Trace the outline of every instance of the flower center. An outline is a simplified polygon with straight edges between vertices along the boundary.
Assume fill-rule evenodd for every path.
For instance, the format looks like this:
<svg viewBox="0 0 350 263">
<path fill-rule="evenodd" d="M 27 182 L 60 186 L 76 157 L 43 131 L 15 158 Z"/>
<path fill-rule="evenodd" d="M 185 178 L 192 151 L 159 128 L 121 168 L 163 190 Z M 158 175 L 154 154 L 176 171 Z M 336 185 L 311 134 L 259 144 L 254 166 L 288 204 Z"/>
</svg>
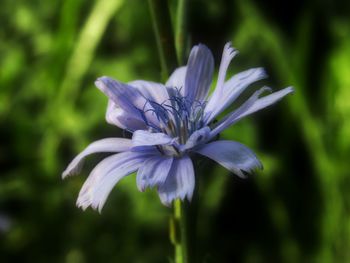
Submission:
<svg viewBox="0 0 350 263">
<path fill-rule="evenodd" d="M 145 123 L 152 131 L 164 133 L 174 138 L 178 138 L 180 144 L 185 144 L 190 135 L 197 130 L 203 127 L 203 116 L 205 104 L 207 102 L 195 101 L 190 101 L 181 95 L 179 91 L 177 90 L 175 95 L 172 96 L 167 100 L 160 104 L 151 100 L 147 100 L 142 111 L 140 109 L 140 113 Z"/>
</svg>

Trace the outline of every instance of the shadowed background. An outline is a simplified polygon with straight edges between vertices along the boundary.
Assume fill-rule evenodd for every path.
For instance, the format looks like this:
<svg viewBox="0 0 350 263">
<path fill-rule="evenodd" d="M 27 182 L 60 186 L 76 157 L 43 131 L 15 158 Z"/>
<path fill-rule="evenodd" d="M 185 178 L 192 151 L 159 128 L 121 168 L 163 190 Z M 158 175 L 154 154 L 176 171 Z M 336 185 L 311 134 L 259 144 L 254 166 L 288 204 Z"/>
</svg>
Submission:
<svg viewBox="0 0 350 263">
<path fill-rule="evenodd" d="M 138 193 L 134 175 L 124 178 L 112 192 L 101 215 L 90 209 L 84 212 L 74 206 L 79 190 L 92 167 L 105 156 L 100 154 L 89 157 L 81 174 L 64 181 L 59 177 L 71 159 L 92 141 L 102 138 L 124 136 L 122 131 L 106 123 L 104 119 L 107 99 L 93 84 L 97 77 L 107 75 L 122 81 L 141 79 L 160 81 L 160 66 L 147 1 L 135 0 L 104 0 L 90 1 L 76 0 L 48 1 L 2 0 L 0 12 L 0 166 L 0 262 L 170 262 L 173 252 L 168 233 L 168 223 L 172 210 L 161 205 L 155 190 Z M 245 180 L 239 179 L 211 161 L 201 161 L 205 168 L 200 173 L 197 240 L 197 253 L 200 262 L 350 262 L 350 181 L 349 177 L 350 137 L 350 7 L 349 1 L 289 1 L 227 0 L 207 1 L 189 0 L 189 18 L 190 46 L 199 42 L 207 45 L 214 53 L 217 69 L 224 44 L 230 40 L 241 54 L 233 60 L 228 75 L 253 67 L 264 66 L 271 78 L 258 84 L 268 85 L 277 90 L 290 85 L 295 86 L 295 95 L 287 97 L 277 104 L 241 121 L 223 133 L 220 137 L 240 141 L 255 151 L 264 165 L 264 169 Z M 170 5 L 174 14 L 176 0 L 170 0 Z"/>
</svg>

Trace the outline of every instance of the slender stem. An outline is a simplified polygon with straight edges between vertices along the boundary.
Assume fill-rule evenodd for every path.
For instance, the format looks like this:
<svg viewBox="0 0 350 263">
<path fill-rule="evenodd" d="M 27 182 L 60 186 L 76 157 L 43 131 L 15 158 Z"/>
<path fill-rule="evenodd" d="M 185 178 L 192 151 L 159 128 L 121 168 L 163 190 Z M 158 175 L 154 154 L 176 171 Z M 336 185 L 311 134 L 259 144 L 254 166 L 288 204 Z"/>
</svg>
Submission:
<svg viewBox="0 0 350 263">
<path fill-rule="evenodd" d="M 183 263 L 189 263 L 190 261 L 190 253 L 191 251 L 189 247 L 190 243 L 190 233 L 188 217 L 189 215 L 189 209 L 187 201 L 185 199 L 182 203 L 179 199 L 175 201 L 175 206 L 179 206 L 178 210 L 182 211 L 181 212 L 180 224 L 181 242 L 182 248 L 181 252 L 182 252 Z"/>
<path fill-rule="evenodd" d="M 183 253 L 183 245 L 184 245 L 182 241 L 183 232 L 181 228 L 182 214 L 182 207 L 181 200 L 175 200 L 173 210 L 173 217 L 171 218 L 170 231 L 170 236 L 173 246 L 174 244 L 175 254 L 174 263 L 184 263 Z"/>
<path fill-rule="evenodd" d="M 177 64 L 176 54 L 174 40 L 173 31 L 171 23 L 168 1 L 164 0 L 148 0 L 152 19 L 153 27 L 155 34 L 159 55 L 161 67 L 162 74 L 162 79 L 165 80 L 168 78 L 170 73 L 176 68 Z"/>
<path fill-rule="evenodd" d="M 195 241 L 194 243 L 195 226 L 196 216 L 195 218 L 196 206 L 196 200 L 190 204 L 187 200 L 182 201 L 178 199 L 174 201 L 174 207 L 173 216 L 170 222 L 170 237 L 175 249 L 175 263 L 191 263 L 195 262 Z"/>
<path fill-rule="evenodd" d="M 187 0 L 178 0 L 177 8 L 176 13 L 176 17 L 175 38 L 175 43 L 177 54 L 178 64 L 182 65 L 185 59 L 188 38 L 187 37 Z"/>
<path fill-rule="evenodd" d="M 198 184 L 193 195 L 193 199 L 190 204 L 187 200 L 180 202 L 181 206 L 181 219 L 180 226 L 182 247 L 182 251 L 184 263 L 192 263 L 196 261 L 195 255 L 196 253 L 196 246 L 195 242 L 196 230 L 196 221 L 197 205 L 197 201 L 198 194 L 197 196 Z"/>
</svg>

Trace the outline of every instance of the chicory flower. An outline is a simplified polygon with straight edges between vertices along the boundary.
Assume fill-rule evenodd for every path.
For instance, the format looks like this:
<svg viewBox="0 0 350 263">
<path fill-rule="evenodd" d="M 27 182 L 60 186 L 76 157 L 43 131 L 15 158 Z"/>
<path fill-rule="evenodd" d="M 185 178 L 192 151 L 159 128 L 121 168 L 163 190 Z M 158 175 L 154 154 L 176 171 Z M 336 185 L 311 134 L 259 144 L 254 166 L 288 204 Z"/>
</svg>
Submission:
<svg viewBox="0 0 350 263">
<path fill-rule="evenodd" d="M 144 191 L 148 187 L 155 187 L 163 204 L 170 205 L 175 198 L 191 200 L 195 186 L 195 172 L 191 158 L 192 154 L 199 154 L 210 158 L 237 175 L 241 177 L 257 168 L 262 168 L 260 161 L 250 149 L 238 142 L 226 140 L 215 140 L 220 132 L 229 127 L 244 117 L 271 105 L 293 91 L 293 87 L 288 87 L 279 91 L 260 97 L 266 91 L 272 92 L 270 88 L 264 87 L 254 92 L 241 106 L 218 121 L 214 122 L 217 117 L 221 113 L 236 100 L 249 85 L 266 77 L 265 71 L 261 68 L 254 68 L 241 72 L 226 80 L 226 72 L 231 61 L 238 52 L 232 47 L 231 43 L 227 43 L 224 48 L 215 89 L 209 96 L 209 90 L 212 80 L 214 68 L 214 61 L 211 51 L 204 45 L 200 44 L 192 48 L 187 65 L 176 69 L 165 84 L 139 80 L 133 81 L 126 84 L 108 77 L 101 77 L 94 83 L 109 99 L 106 115 L 107 122 L 132 133 L 132 139 L 120 138 L 107 138 L 93 142 L 72 161 L 63 173 L 63 178 L 78 172 L 85 157 L 93 153 L 100 152 L 116 153 L 104 159 L 94 168 L 85 182 L 79 194 L 77 205 L 85 209 L 90 206 L 101 211 L 113 187 L 124 177 L 137 171 L 137 186 L 140 191 Z"/>
</svg>

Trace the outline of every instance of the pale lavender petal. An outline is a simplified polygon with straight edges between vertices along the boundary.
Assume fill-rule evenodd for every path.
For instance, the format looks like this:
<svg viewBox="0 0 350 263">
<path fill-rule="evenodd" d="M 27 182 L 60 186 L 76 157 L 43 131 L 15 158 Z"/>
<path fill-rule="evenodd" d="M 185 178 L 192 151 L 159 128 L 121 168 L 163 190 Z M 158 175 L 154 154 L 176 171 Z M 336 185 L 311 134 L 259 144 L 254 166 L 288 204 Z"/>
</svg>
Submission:
<svg viewBox="0 0 350 263">
<path fill-rule="evenodd" d="M 286 88 L 281 90 L 273 93 L 271 94 L 258 99 L 251 107 L 240 116 L 240 118 L 242 118 L 253 113 L 271 105 L 282 99 L 285 96 L 289 94 L 294 92 L 294 91 L 293 87 L 288 87 Z"/>
<path fill-rule="evenodd" d="M 103 160 L 94 168 L 85 182 L 79 194 L 77 202 L 77 206 L 82 208 L 84 210 L 90 206 L 95 209 L 101 211 L 109 194 L 115 185 L 124 177 L 136 171 L 143 164 L 146 159 L 150 157 L 150 153 L 132 152 L 125 152 L 113 155 Z"/>
<path fill-rule="evenodd" d="M 67 176 L 72 175 L 78 173 L 81 167 L 83 159 L 87 156 L 93 153 L 102 152 L 121 152 L 128 151 L 132 146 L 132 142 L 130 139 L 120 138 L 106 138 L 94 142 L 87 146 L 84 151 L 83 151 L 74 158 L 63 173 L 62 176 L 64 178 Z"/>
<path fill-rule="evenodd" d="M 169 95 L 166 87 L 162 84 L 149 81 L 137 80 L 135 81 L 129 82 L 128 84 L 136 88 L 144 97 L 148 99 L 156 102 L 160 104 L 164 103 L 168 101 L 169 101 Z"/>
<path fill-rule="evenodd" d="M 229 106 L 236 100 L 248 86 L 257 81 L 267 77 L 267 76 L 263 68 L 254 68 L 239 73 L 235 75 L 223 85 L 222 89 L 217 89 L 214 91 L 207 104 L 204 111 L 205 113 L 205 123 L 207 124 L 211 122 L 214 118 Z"/>
<path fill-rule="evenodd" d="M 183 88 L 185 84 L 185 79 L 187 70 L 187 66 L 183 66 L 178 68 L 173 72 L 168 80 L 165 85 L 168 88 L 172 88 L 177 89 L 181 92 L 183 92 Z"/>
<path fill-rule="evenodd" d="M 138 130 L 133 133 L 132 141 L 133 147 L 144 146 L 163 145 L 167 145 L 171 144 L 176 140 L 164 133 L 152 133 L 148 131 L 142 130 Z"/>
<path fill-rule="evenodd" d="M 271 89 L 267 87 L 263 87 L 257 91 L 245 102 L 237 109 L 231 113 L 227 115 L 221 120 L 217 123 L 215 127 L 211 130 L 210 135 L 209 137 L 212 138 L 225 129 L 232 125 L 238 121 L 244 116 L 247 116 L 243 114 L 248 111 L 256 102 L 261 94 L 266 91 L 271 91 Z"/>
<path fill-rule="evenodd" d="M 125 130 L 133 131 L 141 129 L 146 129 L 148 128 L 144 121 L 140 120 L 138 116 L 136 117 L 128 112 L 117 106 L 113 101 L 109 99 L 106 114 L 106 121 L 110 124 L 115 125 L 122 129 L 127 129 Z"/>
<path fill-rule="evenodd" d="M 195 151 L 200 154 L 206 156 L 211 159 L 215 161 L 224 167 L 237 175 L 241 177 L 245 177 L 242 171 L 249 172 L 257 168 L 262 169 L 262 165 L 254 153 L 248 148 L 242 144 L 232 141 L 216 141 L 204 145 Z"/>
<path fill-rule="evenodd" d="M 219 70 L 217 83 L 214 92 L 218 92 L 221 93 L 221 91 L 220 91 L 223 87 L 225 81 L 226 75 L 227 70 L 231 61 L 238 53 L 238 51 L 232 47 L 232 46 L 231 42 L 227 42 L 224 47 L 221 61 Z"/>
<path fill-rule="evenodd" d="M 146 104 L 147 100 L 137 89 L 127 84 L 120 82 L 108 77 L 100 77 L 94 84 L 113 101 L 117 105 L 125 111 L 133 115 L 141 120 L 142 120 L 139 109 L 143 109 L 144 105 Z"/>
<path fill-rule="evenodd" d="M 164 184 L 160 185 L 158 189 L 159 196 L 163 204 L 170 206 L 173 200 L 178 198 L 182 200 L 186 198 L 191 201 L 195 185 L 195 178 L 193 164 L 191 160 L 188 156 L 182 156 L 184 157 L 174 159 L 173 164 Z"/>
<path fill-rule="evenodd" d="M 137 176 L 137 186 L 140 191 L 144 191 L 148 187 L 153 187 L 164 183 L 169 173 L 170 169 L 172 165 L 173 159 L 172 157 L 160 156 L 156 156 L 146 160 L 143 164 L 138 171 Z"/>
<path fill-rule="evenodd" d="M 187 70 L 185 80 L 184 92 L 184 96 L 191 102 L 195 100 L 199 101 L 203 101 L 207 97 L 212 79 L 213 72 L 214 68 L 214 61 L 213 56 L 211 52 L 205 45 L 200 44 L 193 47 L 191 51 L 187 66 Z"/>
<path fill-rule="evenodd" d="M 136 82 L 138 87 L 131 86 L 131 85 L 119 82 L 111 78 L 107 77 L 100 77 L 94 84 L 102 91 L 119 107 L 123 110 L 122 115 L 124 117 L 124 121 L 130 121 L 130 123 L 123 123 L 127 128 L 132 127 L 136 123 L 135 119 L 145 123 L 149 126 L 153 127 L 158 128 L 159 121 L 154 113 L 153 107 L 151 103 L 154 98 L 151 94 L 153 91 L 151 92 L 145 89 L 141 92 L 140 81 Z M 147 88 L 149 89 L 151 85 L 149 82 L 143 82 L 144 88 L 147 83 Z M 155 83 L 152 87 L 159 90 L 159 85 Z M 166 92 L 165 90 L 162 91 Z"/>
</svg>

